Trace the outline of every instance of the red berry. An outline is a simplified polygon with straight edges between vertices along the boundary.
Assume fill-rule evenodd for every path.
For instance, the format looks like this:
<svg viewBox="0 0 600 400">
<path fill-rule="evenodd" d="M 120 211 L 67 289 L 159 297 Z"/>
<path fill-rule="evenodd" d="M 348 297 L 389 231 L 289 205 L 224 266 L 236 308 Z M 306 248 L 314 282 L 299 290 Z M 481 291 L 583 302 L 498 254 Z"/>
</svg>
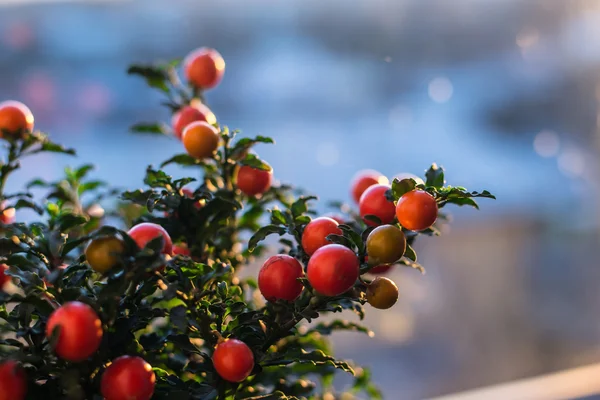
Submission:
<svg viewBox="0 0 600 400">
<path fill-rule="evenodd" d="M 214 366 L 218 374 L 224 379 L 231 382 L 240 382 L 247 378 L 251 373 L 254 367 L 254 355 L 248 346 L 242 341 L 235 339 L 227 339 L 217 345 L 213 354 L 212 358 Z"/>
<path fill-rule="evenodd" d="M 355 283 L 359 275 L 359 260 L 355 253 L 347 247 L 337 244 L 329 244 L 318 249 L 312 256 L 309 261 L 307 268 L 307 278 L 314 289 L 321 294 L 328 296 L 337 296 L 349 290 Z"/>
<path fill-rule="evenodd" d="M 364 218 L 368 215 L 373 215 L 379 218 L 382 224 L 390 224 L 394 219 L 396 211 L 394 203 L 386 198 L 385 194 L 390 189 L 390 185 L 377 184 L 370 187 L 364 192 L 359 201 L 359 210 L 361 216 L 367 225 L 372 226 L 381 225 L 373 221 Z"/>
<path fill-rule="evenodd" d="M 13 208 L 5 208 L 7 207 L 6 202 L 2 202 L 1 204 L 0 202 L 0 210 L 2 210 L 0 213 L 0 223 L 3 224 L 11 224 L 15 222 L 15 209 Z"/>
<path fill-rule="evenodd" d="M 101 377 L 101 393 L 105 400 L 150 400 L 154 392 L 156 377 L 150 364 L 140 357 L 128 356 L 122 356 L 112 361 Z"/>
<path fill-rule="evenodd" d="M 369 273 L 375 275 L 381 275 L 387 273 L 392 267 L 392 265 L 390 263 L 389 265 L 383 264 L 384 265 L 379 265 L 369 270 Z"/>
<path fill-rule="evenodd" d="M 1 103 L 0 104 L 0 136 L 1 138 L 4 132 L 11 134 L 20 134 L 27 130 L 29 131 L 33 130 L 34 124 L 34 118 L 32 113 L 26 105 L 17 101 L 6 101 Z"/>
<path fill-rule="evenodd" d="M 184 60 L 183 65 L 185 76 L 192 85 L 199 88 L 206 89 L 215 87 L 222 79 L 225 69 L 225 62 L 220 54 L 216 50 L 208 48 L 200 48 L 190 53 Z"/>
<path fill-rule="evenodd" d="M 351 193 L 353 200 L 358 204 L 362 193 L 371 186 L 377 184 L 389 184 L 389 179 L 379 172 L 374 170 L 363 170 L 356 174 L 352 181 L 351 188 Z"/>
<path fill-rule="evenodd" d="M 186 256 L 190 256 L 191 253 L 190 250 L 185 243 L 180 243 L 182 244 L 175 244 L 173 247 L 173 255 L 179 255 Z"/>
<path fill-rule="evenodd" d="M 24 369 L 15 361 L 10 360 L 0 363 L 0 400 L 24 400 L 27 391 L 26 376 Z"/>
<path fill-rule="evenodd" d="M 288 255 L 276 255 L 269 258 L 263 265 L 258 276 L 258 286 L 263 296 L 270 301 L 275 301 L 281 299 L 289 301 L 293 301 L 299 296 L 303 289 L 303 284 L 297 279 L 303 276 L 303 271 L 302 266 L 298 260 Z"/>
<path fill-rule="evenodd" d="M 216 124 L 216 117 L 207 106 L 199 102 L 190 105 L 186 105 L 172 115 L 172 125 L 174 133 L 177 138 L 181 139 L 184 130 L 190 123 L 198 121 L 204 121 L 211 125 Z"/>
<path fill-rule="evenodd" d="M 437 219 L 438 211 L 438 207 L 435 198 L 428 193 L 422 190 L 413 190 L 402 195 L 398 201 L 396 208 L 396 215 L 400 224 L 406 229 L 416 231 L 424 230 L 432 226 Z"/>
<path fill-rule="evenodd" d="M 11 277 L 5 274 L 5 271 L 8 270 L 8 265 L 4 264 L 0 264 L 0 290 L 2 290 L 5 285 L 9 282 L 11 281 Z"/>
<path fill-rule="evenodd" d="M 254 196 L 265 193 L 271 186 L 272 180 L 272 170 L 266 171 L 244 165 L 238 169 L 236 177 L 236 185 L 243 193 L 249 196 Z"/>
<path fill-rule="evenodd" d="M 154 223 L 144 222 L 146 223 L 141 223 L 133 227 L 129 230 L 128 234 L 136 243 L 141 250 L 152 240 L 160 236 L 163 238 L 162 254 L 172 254 L 172 241 L 167 231 L 160 225 Z"/>
<path fill-rule="evenodd" d="M 102 323 L 97 314 L 89 305 L 76 301 L 68 303 L 57 309 L 51 314 L 46 327 L 46 337 L 50 339 L 55 327 L 59 326 L 60 330 L 58 339 L 55 350 L 56 354 L 67 361 L 78 362 L 82 361 L 90 357 L 99 347 L 103 336 Z"/>
<path fill-rule="evenodd" d="M 312 255 L 316 250 L 328 244 L 332 243 L 326 239 L 328 235 L 333 234 L 342 235 L 342 232 L 337 222 L 331 218 L 325 217 L 319 217 L 309 222 L 304 229 L 301 241 L 303 249 L 308 255 Z"/>
</svg>

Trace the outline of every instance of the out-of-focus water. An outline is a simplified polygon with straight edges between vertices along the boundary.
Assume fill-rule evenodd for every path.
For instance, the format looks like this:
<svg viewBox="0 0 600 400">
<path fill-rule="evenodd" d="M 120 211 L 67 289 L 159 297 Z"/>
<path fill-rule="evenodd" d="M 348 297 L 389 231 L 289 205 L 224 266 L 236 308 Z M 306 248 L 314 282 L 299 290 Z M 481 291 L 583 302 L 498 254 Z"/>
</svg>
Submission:
<svg viewBox="0 0 600 400">
<path fill-rule="evenodd" d="M 482 211 L 454 209 L 458 222 L 451 239 L 437 239 L 445 252 L 426 249 L 423 260 L 431 263 L 428 276 L 416 277 L 410 270 L 395 273 L 406 299 L 392 313 L 371 318 L 384 336 L 358 352 L 353 338 L 341 340 L 340 352 L 371 365 L 389 398 L 417 398 L 537 373 L 592 359 L 579 357 L 597 342 L 600 325 L 588 319 L 599 302 L 588 294 L 600 277 L 590 267 L 597 253 L 589 232 L 597 232 L 597 122 L 600 81 L 600 9 L 598 2 L 500 1 L 299 1 L 169 1 L 148 0 L 82 4 L 0 6 L 0 97 L 19 99 L 31 106 L 39 128 L 50 133 L 54 139 L 78 150 L 78 159 L 44 155 L 32 160 L 7 185 L 13 191 L 34 176 L 56 178 L 65 164 L 97 163 L 97 176 L 127 188 L 139 187 L 146 165 L 158 163 L 183 150 L 181 143 L 167 138 L 136 136 L 126 130 L 134 122 L 170 119 L 168 113 L 158 105 L 162 99 L 139 79 L 125 75 L 127 64 L 179 57 L 198 46 L 215 46 L 227 60 L 224 83 L 208 94 L 208 102 L 220 121 L 249 135 L 262 134 L 276 138 L 277 147 L 263 146 L 258 150 L 274 167 L 277 179 L 296 183 L 326 199 L 348 200 L 348 182 L 359 168 L 376 168 L 391 176 L 401 172 L 422 173 L 433 161 L 446 167 L 448 183 L 479 190 L 486 188 L 499 196 L 496 202 L 482 201 Z M 582 310 L 583 326 L 576 327 L 574 310 Z M 575 229 L 584 239 L 565 242 L 574 233 L 565 229 Z M 565 243 L 581 249 L 575 261 Z M 560 331 L 545 342 L 545 332 Z M 570 348 L 571 336 L 582 345 Z M 502 354 L 507 358 L 491 365 Z"/>
</svg>

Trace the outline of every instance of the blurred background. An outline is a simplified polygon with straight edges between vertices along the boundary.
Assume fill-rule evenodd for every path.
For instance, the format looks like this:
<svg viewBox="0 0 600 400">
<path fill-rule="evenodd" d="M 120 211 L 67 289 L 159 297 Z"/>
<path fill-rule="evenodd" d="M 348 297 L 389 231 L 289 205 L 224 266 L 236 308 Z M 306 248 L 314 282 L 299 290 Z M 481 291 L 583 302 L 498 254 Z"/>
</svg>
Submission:
<svg viewBox="0 0 600 400">
<path fill-rule="evenodd" d="M 136 122 L 169 121 L 168 111 L 159 107 L 160 96 L 146 87 L 143 80 L 125 75 L 129 63 L 179 58 L 199 46 L 216 47 L 228 63 L 223 83 L 208 94 L 208 102 L 220 122 L 251 135 L 262 134 L 274 137 L 279 145 L 259 147 L 262 157 L 273 165 L 278 180 L 297 183 L 326 200 L 349 200 L 349 182 L 357 170 L 371 167 L 391 176 L 405 171 L 421 175 L 433 161 L 446 167 L 448 183 L 476 190 L 489 189 L 499 200 L 481 200 L 482 210 L 452 208 L 455 220 L 442 237 L 421 241 L 418 246 L 420 261 L 428 271 L 423 277 L 415 270 L 397 268 L 391 275 L 400 288 L 400 302 L 388 312 L 370 310 L 367 320 L 377 335 L 371 339 L 359 334 L 342 334 L 335 339 L 336 353 L 370 366 L 387 399 L 420 399 L 546 373 L 600 361 L 600 306 L 598 153 L 600 149 L 600 0 L 420 0 L 242 1 L 156 0 L 50 1 L 0 0 L 0 98 L 24 101 L 34 112 L 37 128 L 50 133 L 53 139 L 78 150 L 78 159 L 52 155 L 29 160 L 7 185 L 10 193 L 35 176 L 58 178 L 64 165 L 98 164 L 96 176 L 132 190 L 140 185 L 147 164 L 155 165 L 184 149 L 175 139 L 139 136 L 128 133 L 128 127 Z"/>
</svg>

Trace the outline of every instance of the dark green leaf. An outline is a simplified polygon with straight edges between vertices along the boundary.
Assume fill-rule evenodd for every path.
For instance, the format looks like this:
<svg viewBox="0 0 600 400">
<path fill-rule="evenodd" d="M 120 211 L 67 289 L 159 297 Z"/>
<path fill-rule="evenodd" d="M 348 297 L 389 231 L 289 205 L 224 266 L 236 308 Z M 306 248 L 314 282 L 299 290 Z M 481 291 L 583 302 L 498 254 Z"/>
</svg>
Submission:
<svg viewBox="0 0 600 400">
<path fill-rule="evenodd" d="M 402 180 L 394 179 L 391 190 L 392 190 L 393 196 L 394 201 L 396 201 L 404 194 L 415 189 L 416 185 L 415 180 L 411 178 L 403 179 Z"/>
<path fill-rule="evenodd" d="M 413 248 L 409 245 L 407 244 L 404 256 L 405 257 L 415 262 L 417 261 L 417 257 L 416 253 Z"/>
<path fill-rule="evenodd" d="M 445 182 L 444 177 L 444 171 L 443 167 L 439 167 L 434 162 L 426 172 L 425 177 L 426 175 L 426 186 L 431 186 L 439 188 L 443 186 Z"/>
<path fill-rule="evenodd" d="M 286 228 L 281 226 L 273 225 L 268 225 L 259 229 L 251 238 L 248 243 L 248 248 L 251 252 L 257 247 L 258 243 L 264 239 L 271 234 L 279 234 L 280 236 L 286 233 Z"/>
<path fill-rule="evenodd" d="M 249 154 L 245 155 L 247 156 L 239 162 L 241 163 L 239 164 L 249 166 L 253 168 L 266 171 L 270 171 L 272 170 L 271 166 L 266 163 L 260 159 L 254 154 Z"/>
<path fill-rule="evenodd" d="M 158 88 L 160 90 L 166 93 L 170 92 L 169 91 L 167 84 L 169 77 L 167 72 L 159 68 L 151 66 L 135 65 L 131 65 L 127 71 L 128 74 L 133 75 L 137 75 L 142 76 L 150 87 Z"/>
<path fill-rule="evenodd" d="M 182 166 L 188 166 L 201 165 L 205 164 L 201 161 L 187 154 L 179 154 L 172 157 L 161 164 L 161 168 L 162 168 L 170 164 L 176 164 Z"/>
<path fill-rule="evenodd" d="M 135 133 L 154 134 L 164 135 L 169 133 L 169 128 L 165 125 L 161 123 L 139 123 L 130 127 L 130 131 Z"/>
</svg>

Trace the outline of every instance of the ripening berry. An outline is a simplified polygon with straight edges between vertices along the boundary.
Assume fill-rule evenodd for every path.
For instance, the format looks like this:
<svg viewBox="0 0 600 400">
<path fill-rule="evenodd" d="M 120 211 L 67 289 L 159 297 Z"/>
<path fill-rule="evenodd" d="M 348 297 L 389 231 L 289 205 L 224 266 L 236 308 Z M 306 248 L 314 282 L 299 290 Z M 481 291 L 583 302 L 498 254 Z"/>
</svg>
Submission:
<svg viewBox="0 0 600 400">
<path fill-rule="evenodd" d="M 437 203 L 434 197 L 425 191 L 421 190 L 413 190 L 401 196 L 396 206 L 396 215 L 400 224 L 406 229 L 414 231 L 420 231 L 430 228 L 436 221 L 438 213 L 438 208 Z"/>
<path fill-rule="evenodd" d="M 218 374 L 224 379 L 230 382 L 240 382 L 246 379 L 251 373 L 254 367 L 254 356 L 250 348 L 242 341 L 235 339 L 227 339 L 217 345 L 213 354 L 212 358 L 214 366 Z"/>
</svg>

